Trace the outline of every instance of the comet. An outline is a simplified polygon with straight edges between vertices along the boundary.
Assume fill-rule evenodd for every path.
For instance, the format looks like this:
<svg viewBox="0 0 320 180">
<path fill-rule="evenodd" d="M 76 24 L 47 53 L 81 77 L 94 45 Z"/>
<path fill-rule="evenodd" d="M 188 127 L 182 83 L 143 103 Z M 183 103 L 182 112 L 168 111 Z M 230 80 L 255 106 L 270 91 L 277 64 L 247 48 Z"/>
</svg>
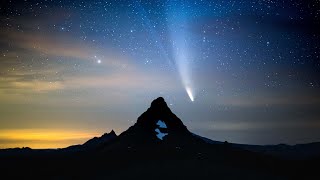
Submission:
<svg viewBox="0 0 320 180">
<path fill-rule="evenodd" d="M 192 71 L 191 67 L 193 63 L 192 50 L 191 45 L 192 43 L 191 34 L 188 27 L 189 23 L 188 22 L 188 16 L 186 11 L 184 11 L 187 7 L 182 1 L 181 3 L 174 1 L 168 1 L 168 6 L 167 11 L 168 17 L 168 25 L 170 32 L 171 41 L 172 47 L 172 53 L 175 64 L 180 77 L 181 82 L 188 96 L 192 102 L 195 100 L 194 92 L 195 93 L 194 87 L 194 83 L 192 77 Z"/>
<path fill-rule="evenodd" d="M 189 97 L 192 102 L 194 101 L 194 97 L 190 88 L 188 87 L 186 87 L 186 91 Z"/>
<path fill-rule="evenodd" d="M 178 40 L 179 44 L 178 42 L 176 49 L 175 47 L 175 61 L 180 78 L 183 86 L 187 94 L 192 102 L 194 101 L 194 95 L 193 82 L 191 78 L 190 60 L 187 57 L 188 53 L 184 50 L 188 48 L 187 47 L 185 43 L 181 43 L 182 42 Z"/>
</svg>

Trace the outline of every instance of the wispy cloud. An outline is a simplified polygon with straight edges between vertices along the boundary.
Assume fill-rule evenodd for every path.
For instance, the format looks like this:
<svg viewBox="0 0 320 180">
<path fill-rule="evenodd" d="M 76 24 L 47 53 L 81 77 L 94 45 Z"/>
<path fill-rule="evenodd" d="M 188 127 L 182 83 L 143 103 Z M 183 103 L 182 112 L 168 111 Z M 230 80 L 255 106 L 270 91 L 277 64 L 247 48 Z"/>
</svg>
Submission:
<svg viewBox="0 0 320 180">
<path fill-rule="evenodd" d="M 38 92 L 42 92 L 56 90 L 63 89 L 63 84 L 60 82 L 55 82 L 37 81 L 31 81 L 29 82 L 11 82 L 12 86 L 18 89 L 30 89 Z"/>
<path fill-rule="evenodd" d="M 103 87 L 107 86 L 111 87 L 120 85 L 121 82 L 124 87 L 132 85 L 132 78 L 136 76 L 121 75 L 121 72 L 131 71 L 136 68 L 128 59 L 123 57 L 115 52 L 110 52 L 113 50 L 103 49 L 99 49 L 93 48 L 91 44 L 87 44 L 71 36 L 67 36 L 59 33 L 55 36 L 48 36 L 45 34 L 32 32 L 6 31 L 0 32 L 0 44 L 5 46 L 9 44 L 12 49 L 3 53 L 0 57 L 0 87 L 1 93 L 12 94 L 24 94 L 32 92 L 46 92 L 64 89 L 65 87 L 72 88 L 86 88 Z M 101 59 L 102 63 L 97 66 L 96 58 Z M 65 63 L 69 61 L 74 63 Z M 100 76 L 108 76 L 103 78 Z M 117 79 L 112 79 L 113 76 Z"/>
<path fill-rule="evenodd" d="M 24 50 L 28 51 L 28 54 L 35 53 L 39 56 L 67 57 L 64 59 L 68 61 L 68 58 L 74 59 L 75 58 L 80 60 L 91 61 L 93 60 L 95 55 L 99 54 L 99 57 L 102 57 L 104 66 L 115 67 L 126 67 L 131 66 L 129 62 L 126 58 L 122 57 L 113 50 L 111 49 L 107 49 L 93 48 L 93 45 L 87 42 L 81 41 L 80 39 L 64 34 L 49 35 L 42 33 L 36 33 L 13 31 L 5 31 L 0 33 L 1 38 L 0 42 L 4 44 L 10 44 L 11 47 L 15 47 L 15 51 L 20 50 L 21 52 L 9 52 L 14 58 L 17 56 Z"/>
</svg>

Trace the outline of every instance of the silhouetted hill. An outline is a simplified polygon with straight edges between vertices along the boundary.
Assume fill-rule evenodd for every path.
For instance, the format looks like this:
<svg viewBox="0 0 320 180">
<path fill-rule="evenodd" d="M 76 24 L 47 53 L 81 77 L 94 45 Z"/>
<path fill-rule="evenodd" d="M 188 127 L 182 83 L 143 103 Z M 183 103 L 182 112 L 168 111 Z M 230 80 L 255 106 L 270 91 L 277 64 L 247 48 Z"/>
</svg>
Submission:
<svg viewBox="0 0 320 180">
<path fill-rule="evenodd" d="M 110 133 L 106 133 L 104 134 L 100 137 L 95 137 L 89 140 L 83 144 L 81 145 L 76 145 L 70 146 L 66 148 L 61 149 L 61 151 L 83 151 L 94 150 L 101 146 L 105 145 L 107 143 L 112 141 L 117 138 L 117 137 L 116 133 L 112 130 Z"/>
<path fill-rule="evenodd" d="M 315 142 L 315 143 L 302 144 L 290 145 L 285 144 L 271 145 L 254 145 L 244 144 L 228 143 L 233 147 L 238 148 L 250 151 L 264 154 L 280 158 L 287 159 L 294 159 L 298 160 L 315 158 L 319 158 L 320 156 L 320 143 Z M 211 144 L 224 144 L 225 142 L 211 140 L 211 139 L 196 135 L 194 136 L 196 136 Z"/>
<path fill-rule="evenodd" d="M 83 144 L 57 150 L 40 150 L 24 149 L 4 150 L 0 151 L 0 159 L 1 179 L 115 179 L 234 179 L 269 179 L 319 179 L 315 164 L 319 163 L 320 159 L 296 160 L 289 160 L 281 159 L 256 151 L 251 150 L 241 145 L 238 146 L 230 143 L 214 141 L 191 133 L 183 123 L 169 108 L 163 98 L 154 99 L 149 109 L 140 116 L 135 124 L 118 136 L 112 131 L 101 136 L 89 140 Z"/>
<path fill-rule="evenodd" d="M 116 138 L 117 137 L 116 133 L 112 130 L 110 133 L 106 133 L 100 137 L 95 137 L 89 140 L 83 144 L 83 146 L 90 147 L 94 146 L 98 146 L 100 144 L 106 143 Z"/>
<path fill-rule="evenodd" d="M 255 152 L 262 153 L 273 156 L 288 159 L 305 159 L 316 158 L 320 157 L 320 143 L 311 143 L 307 144 L 287 145 L 286 144 L 272 145 L 256 145 L 236 144 L 232 144 L 233 147 L 236 147 L 244 149 Z"/>
</svg>

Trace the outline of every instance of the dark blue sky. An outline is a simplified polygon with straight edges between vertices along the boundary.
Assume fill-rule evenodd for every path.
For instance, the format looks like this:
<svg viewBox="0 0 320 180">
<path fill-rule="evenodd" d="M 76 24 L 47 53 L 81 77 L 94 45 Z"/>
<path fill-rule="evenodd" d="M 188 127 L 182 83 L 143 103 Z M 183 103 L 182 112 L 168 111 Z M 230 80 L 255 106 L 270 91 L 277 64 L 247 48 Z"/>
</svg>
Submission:
<svg viewBox="0 0 320 180">
<path fill-rule="evenodd" d="M 137 117 L 148 108 L 151 101 L 159 96 L 163 96 L 172 110 L 178 115 L 191 131 L 213 139 L 241 143 L 263 144 L 278 143 L 301 143 L 320 141 L 320 87 L 319 34 L 320 11 L 319 1 L 242 0 L 238 1 L 223 0 L 209 1 L 178 1 L 170 0 L 148 1 L 123 0 L 111 1 L 42 1 L 26 0 L 24 1 L 5 1 L 0 4 L 0 130 L 0 147 L 27 146 L 29 142 L 34 147 L 60 147 L 75 143 L 80 143 L 92 135 L 98 135 L 114 129 L 119 133 L 125 130 L 136 121 Z M 55 133 L 60 132 L 67 133 L 69 139 L 45 139 L 45 132 Z M 29 132 L 39 132 L 33 137 Z M 11 136 L 20 132 L 21 136 Z M 31 138 L 20 138 L 24 135 Z"/>
</svg>

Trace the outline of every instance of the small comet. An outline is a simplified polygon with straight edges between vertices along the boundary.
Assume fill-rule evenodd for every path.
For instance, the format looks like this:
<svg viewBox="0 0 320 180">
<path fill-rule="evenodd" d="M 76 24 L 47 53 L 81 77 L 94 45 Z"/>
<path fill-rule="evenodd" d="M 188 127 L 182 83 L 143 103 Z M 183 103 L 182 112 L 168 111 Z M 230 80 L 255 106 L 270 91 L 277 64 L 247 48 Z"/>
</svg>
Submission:
<svg viewBox="0 0 320 180">
<path fill-rule="evenodd" d="M 194 101 L 194 99 L 191 89 L 192 88 L 186 87 L 186 91 L 189 97 L 192 102 Z"/>
</svg>

